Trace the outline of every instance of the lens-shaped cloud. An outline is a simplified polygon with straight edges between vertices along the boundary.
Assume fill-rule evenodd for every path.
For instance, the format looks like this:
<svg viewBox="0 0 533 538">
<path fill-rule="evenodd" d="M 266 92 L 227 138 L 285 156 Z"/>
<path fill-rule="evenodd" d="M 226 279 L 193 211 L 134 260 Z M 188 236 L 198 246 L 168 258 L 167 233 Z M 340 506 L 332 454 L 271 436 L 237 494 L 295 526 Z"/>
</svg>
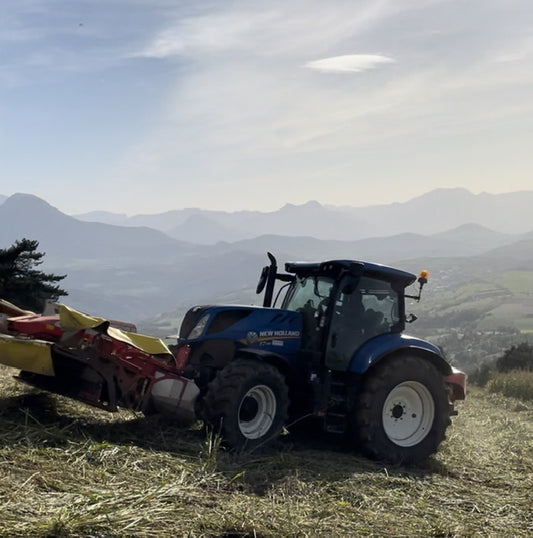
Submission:
<svg viewBox="0 0 533 538">
<path fill-rule="evenodd" d="M 305 67 L 325 72 L 360 72 L 372 69 L 384 64 L 394 63 L 393 59 L 382 55 L 364 54 L 352 54 L 332 57 L 306 62 Z"/>
</svg>

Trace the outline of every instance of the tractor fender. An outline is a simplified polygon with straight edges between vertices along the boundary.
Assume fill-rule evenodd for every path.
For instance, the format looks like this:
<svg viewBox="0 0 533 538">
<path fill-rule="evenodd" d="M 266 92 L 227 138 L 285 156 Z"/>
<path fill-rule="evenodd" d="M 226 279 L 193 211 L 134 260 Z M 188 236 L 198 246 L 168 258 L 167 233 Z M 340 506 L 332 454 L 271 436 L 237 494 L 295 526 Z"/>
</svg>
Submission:
<svg viewBox="0 0 533 538">
<path fill-rule="evenodd" d="M 419 338 L 397 333 L 380 335 L 364 343 L 361 347 L 357 349 L 352 358 L 349 366 L 348 371 L 359 374 L 363 374 L 383 359 L 391 355 L 406 352 L 426 359 L 433 363 L 436 368 L 444 375 L 448 375 L 452 374 L 452 368 L 446 360 L 441 349 L 428 341 Z"/>
</svg>

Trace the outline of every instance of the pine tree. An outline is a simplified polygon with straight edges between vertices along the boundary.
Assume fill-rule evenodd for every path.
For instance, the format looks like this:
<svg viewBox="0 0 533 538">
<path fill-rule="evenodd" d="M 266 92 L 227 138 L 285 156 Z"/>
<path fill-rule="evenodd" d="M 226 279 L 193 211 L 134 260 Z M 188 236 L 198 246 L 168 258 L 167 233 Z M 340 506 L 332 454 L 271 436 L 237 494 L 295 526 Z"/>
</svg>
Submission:
<svg viewBox="0 0 533 538">
<path fill-rule="evenodd" d="M 11 302 L 22 308 L 41 312 L 47 300 L 55 301 L 61 296 L 65 296 L 69 294 L 56 284 L 67 276 L 41 272 L 37 267 L 43 263 L 42 259 L 45 254 L 37 251 L 38 241 L 24 238 L 6 249 L 0 249 L 0 298 Z"/>
</svg>

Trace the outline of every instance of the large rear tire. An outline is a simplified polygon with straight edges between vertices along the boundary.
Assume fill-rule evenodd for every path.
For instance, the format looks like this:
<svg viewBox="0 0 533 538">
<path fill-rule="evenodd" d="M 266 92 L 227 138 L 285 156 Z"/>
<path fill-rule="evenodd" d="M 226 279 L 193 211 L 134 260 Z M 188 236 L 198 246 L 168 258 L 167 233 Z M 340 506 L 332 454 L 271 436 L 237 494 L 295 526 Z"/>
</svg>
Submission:
<svg viewBox="0 0 533 538">
<path fill-rule="evenodd" d="M 367 456 L 373 459 L 388 461 L 395 463 L 414 464 L 419 463 L 435 452 L 445 437 L 445 431 L 450 421 L 448 399 L 444 384 L 443 377 L 429 361 L 416 357 L 400 357 L 377 365 L 375 369 L 368 374 L 358 398 L 352 419 L 351 434 L 356 446 Z"/>
<path fill-rule="evenodd" d="M 289 401 L 288 390 L 284 377 L 275 367 L 261 361 L 236 359 L 219 372 L 213 381 L 209 384 L 204 398 L 203 415 L 204 420 L 215 432 L 220 433 L 225 444 L 234 450 L 250 449 L 266 443 L 279 435 L 286 421 Z"/>
</svg>

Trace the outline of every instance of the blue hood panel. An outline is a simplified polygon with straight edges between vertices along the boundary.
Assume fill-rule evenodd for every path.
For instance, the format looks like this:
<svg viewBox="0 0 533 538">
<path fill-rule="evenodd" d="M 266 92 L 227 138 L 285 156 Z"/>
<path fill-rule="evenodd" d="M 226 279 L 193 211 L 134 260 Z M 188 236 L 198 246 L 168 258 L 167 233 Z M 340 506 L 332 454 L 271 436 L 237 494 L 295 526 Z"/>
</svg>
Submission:
<svg viewBox="0 0 533 538">
<path fill-rule="evenodd" d="M 243 347 L 255 349 L 289 357 L 298 354 L 301 348 L 302 322 L 302 317 L 300 313 L 280 309 L 232 305 L 211 307 L 205 310 L 202 315 L 210 314 L 210 318 L 203 335 L 194 342 L 221 339 L 234 341 Z M 217 316 L 232 309 L 249 312 L 247 315 L 224 330 L 217 332 L 212 330 L 213 322 Z"/>
</svg>

